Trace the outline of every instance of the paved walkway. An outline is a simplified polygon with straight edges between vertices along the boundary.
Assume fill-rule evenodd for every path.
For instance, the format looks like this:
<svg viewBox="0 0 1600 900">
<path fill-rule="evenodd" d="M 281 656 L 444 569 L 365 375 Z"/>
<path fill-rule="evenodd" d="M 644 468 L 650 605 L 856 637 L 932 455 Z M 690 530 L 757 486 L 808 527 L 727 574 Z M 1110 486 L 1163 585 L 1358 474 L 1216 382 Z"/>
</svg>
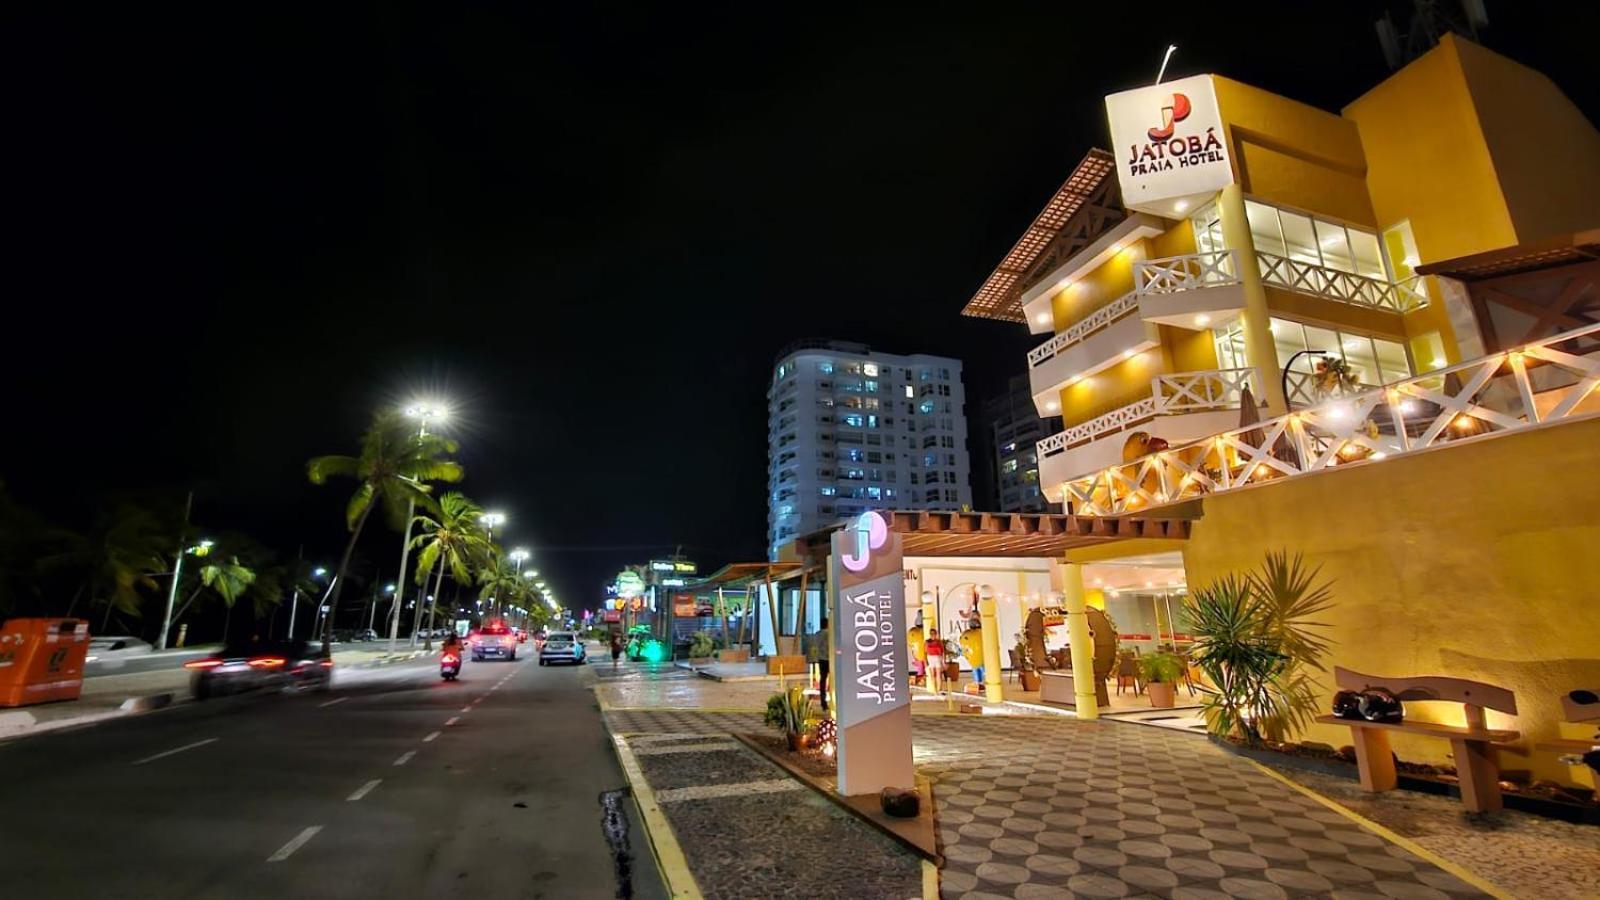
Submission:
<svg viewBox="0 0 1600 900">
<path fill-rule="evenodd" d="M 940 875 L 941 897 L 974 899 L 1055 897 L 1285 898 L 1306 896 L 1418 898 L 1486 897 L 1481 891 L 1255 767 L 1195 737 L 1162 729 L 1054 717 L 1022 718 L 920 715 L 914 722 L 918 770 L 933 778 L 943 866 Z M 710 735 L 762 727 L 756 714 L 723 712 L 611 710 L 605 714 L 612 731 Z"/>
</svg>

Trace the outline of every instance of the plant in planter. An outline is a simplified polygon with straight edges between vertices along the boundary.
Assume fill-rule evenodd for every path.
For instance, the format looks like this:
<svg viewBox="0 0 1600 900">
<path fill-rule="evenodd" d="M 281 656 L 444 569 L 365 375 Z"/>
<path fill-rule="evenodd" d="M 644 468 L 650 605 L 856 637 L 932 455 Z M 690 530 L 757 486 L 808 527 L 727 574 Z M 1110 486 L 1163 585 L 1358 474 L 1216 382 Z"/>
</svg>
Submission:
<svg viewBox="0 0 1600 900">
<path fill-rule="evenodd" d="M 1041 686 L 1041 679 L 1024 636 L 1019 633 L 1016 637 L 1016 642 L 1013 651 L 1018 671 L 1019 680 L 1024 691 L 1039 691 Z"/>
<path fill-rule="evenodd" d="M 784 731 L 790 750 L 799 750 L 804 745 L 811 713 L 811 702 L 800 685 L 769 696 L 764 716 L 764 724 Z"/>
<path fill-rule="evenodd" d="M 1206 688 L 1204 715 L 1211 733 L 1259 748 L 1264 740 L 1281 741 L 1292 731 L 1302 729 L 1318 711 L 1318 696 L 1310 670 L 1320 670 L 1329 643 L 1318 630 L 1327 626 L 1313 619 L 1332 606 L 1332 594 L 1327 582 L 1314 585 L 1319 569 L 1306 570 L 1301 557 L 1281 552 L 1269 554 L 1259 569 L 1244 576 L 1231 574 L 1193 593 L 1186 607 L 1196 640 L 1192 659 L 1214 687 Z"/>
<path fill-rule="evenodd" d="M 705 659 L 711 657 L 716 648 L 716 641 L 706 632 L 697 632 L 691 638 L 689 646 L 689 656 L 693 659 Z"/>
<path fill-rule="evenodd" d="M 946 685 L 954 685 L 960 678 L 961 670 L 959 659 L 961 652 L 961 647 L 958 641 L 949 639 L 943 641 L 945 650 L 944 655 L 945 679 Z"/>
<path fill-rule="evenodd" d="M 1182 676 L 1184 663 L 1182 659 L 1173 653 L 1158 652 L 1135 658 L 1141 680 L 1145 683 L 1152 707 L 1160 708 L 1171 708 L 1175 707 L 1176 685 Z"/>
</svg>

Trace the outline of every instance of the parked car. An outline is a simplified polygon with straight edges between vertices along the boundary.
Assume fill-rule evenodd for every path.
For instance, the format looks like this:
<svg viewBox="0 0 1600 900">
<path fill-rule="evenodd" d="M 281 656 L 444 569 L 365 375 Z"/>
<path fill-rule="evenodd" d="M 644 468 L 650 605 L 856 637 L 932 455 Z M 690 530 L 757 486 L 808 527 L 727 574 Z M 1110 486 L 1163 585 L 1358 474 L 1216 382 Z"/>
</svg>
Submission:
<svg viewBox="0 0 1600 900">
<path fill-rule="evenodd" d="M 231 645 L 206 656 L 187 662 L 184 667 L 192 672 L 191 683 L 193 695 L 201 700 L 216 696 L 265 689 L 300 690 L 326 690 L 331 682 L 332 659 L 318 643 L 301 640 L 287 640 Z"/>
<path fill-rule="evenodd" d="M 369 642 L 379 640 L 379 634 L 373 629 L 363 629 L 355 633 L 351 640 L 358 642 Z"/>
<path fill-rule="evenodd" d="M 100 663 L 106 665 L 111 665 L 132 657 L 146 655 L 152 652 L 153 648 L 151 644 L 130 636 L 91 636 L 85 663 Z"/>
<path fill-rule="evenodd" d="M 555 662 L 586 664 L 586 651 L 582 640 L 575 632 L 559 631 L 549 633 L 539 652 L 539 664 L 543 666 Z"/>
</svg>

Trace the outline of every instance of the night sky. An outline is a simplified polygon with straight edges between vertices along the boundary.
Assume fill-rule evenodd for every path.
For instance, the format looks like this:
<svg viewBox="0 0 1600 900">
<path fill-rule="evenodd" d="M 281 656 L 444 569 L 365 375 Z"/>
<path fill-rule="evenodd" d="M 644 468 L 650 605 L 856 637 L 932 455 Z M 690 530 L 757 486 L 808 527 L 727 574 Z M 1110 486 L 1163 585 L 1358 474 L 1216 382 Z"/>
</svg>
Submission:
<svg viewBox="0 0 1600 900">
<path fill-rule="evenodd" d="M 1031 339 L 1021 326 L 962 319 L 960 308 L 1088 148 L 1106 143 L 1102 95 L 1152 80 L 1167 42 L 1180 45 L 1168 77 L 1214 71 L 1336 111 L 1387 74 L 1371 25 L 1385 4 L 1060 3 L 883 9 L 773 4 L 511 4 L 392 9 L 383 4 L 213 4 L 179 12 L 130 3 L 95 13 L 53 5 L 7 10 L 0 35 L 6 90 L 5 440 L 0 441 L 0 476 L 21 501 L 66 524 L 79 524 L 107 492 L 152 487 L 197 491 L 196 521 L 331 561 L 343 542 L 341 511 L 350 486 L 311 487 L 302 467 L 316 453 L 351 452 L 373 409 L 423 392 L 453 400 L 468 494 L 511 515 L 507 544 L 528 544 L 566 602 L 590 606 L 618 566 L 683 548 L 704 565 L 763 557 L 766 383 L 776 350 L 799 336 L 861 340 L 886 351 L 943 353 L 967 360 L 969 414 L 1010 375 L 1022 373 Z M 1569 19 L 1571 5 L 1491 3 L 1486 45 L 1546 71 L 1592 118 L 1600 118 L 1591 26 Z M 399 540 L 375 528 L 361 551 L 391 568 Z"/>
</svg>

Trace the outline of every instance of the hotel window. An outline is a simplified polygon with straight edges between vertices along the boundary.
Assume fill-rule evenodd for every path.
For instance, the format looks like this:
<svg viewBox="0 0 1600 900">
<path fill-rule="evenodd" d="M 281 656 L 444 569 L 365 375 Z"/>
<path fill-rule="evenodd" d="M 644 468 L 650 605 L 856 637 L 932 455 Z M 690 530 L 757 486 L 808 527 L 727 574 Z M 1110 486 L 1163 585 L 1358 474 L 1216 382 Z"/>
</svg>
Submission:
<svg viewBox="0 0 1600 900">
<path fill-rule="evenodd" d="M 1300 351 L 1319 350 L 1345 361 L 1362 386 L 1377 386 L 1405 379 L 1412 374 L 1403 343 L 1396 341 L 1356 334 L 1352 334 L 1273 317 L 1271 325 L 1277 355 L 1281 365 L 1288 365 L 1292 372 L 1311 374 L 1315 372 L 1318 357 L 1311 354 L 1302 355 L 1290 365 L 1289 358 Z"/>
<path fill-rule="evenodd" d="M 863 417 L 858 413 L 850 413 L 841 417 L 842 423 L 846 425 L 859 428 L 863 423 Z"/>
<path fill-rule="evenodd" d="M 915 391 L 912 385 L 908 384 L 904 386 L 904 396 L 909 399 L 915 397 Z"/>
<path fill-rule="evenodd" d="M 831 360 L 817 363 L 817 369 L 820 374 L 829 375 L 833 373 L 834 366 Z"/>
<path fill-rule="evenodd" d="M 1352 273 L 1387 282 L 1389 277 L 1377 235 L 1373 232 L 1247 200 L 1246 211 L 1256 251 L 1339 271 Z"/>
<path fill-rule="evenodd" d="M 819 495 L 827 497 L 835 496 L 837 489 L 832 486 L 826 486 L 819 488 Z"/>
<path fill-rule="evenodd" d="M 879 375 L 879 368 L 877 364 L 871 363 L 865 363 L 862 368 L 863 374 L 868 376 L 875 377 Z"/>
<path fill-rule="evenodd" d="M 1226 249 L 1223 236 L 1217 204 L 1209 203 L 1197 210 L 1191 219 L 1198 252 L 1214 252 Z"/>
<path fill-rule="evenodd" d="M 921 402 L 919 409 L 922 414 L 931 414 L 935 412 L 935 403 L 930 400 Z"/>
</svg>

